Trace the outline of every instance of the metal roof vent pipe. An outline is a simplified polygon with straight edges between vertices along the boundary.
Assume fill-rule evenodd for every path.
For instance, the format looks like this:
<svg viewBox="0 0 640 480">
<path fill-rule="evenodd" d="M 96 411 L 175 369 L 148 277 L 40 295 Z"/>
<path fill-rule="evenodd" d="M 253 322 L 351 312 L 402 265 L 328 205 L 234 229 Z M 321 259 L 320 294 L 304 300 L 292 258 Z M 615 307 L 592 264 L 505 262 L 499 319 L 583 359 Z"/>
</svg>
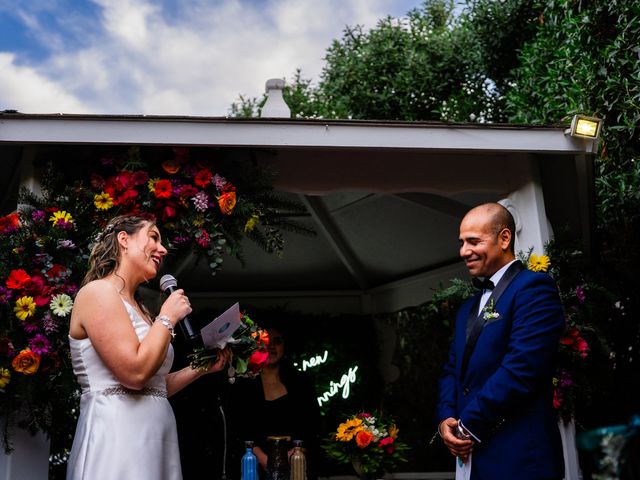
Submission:
<svg viewBox="0 0 640 480">
<path fill-rule="evenodd" d="M 272 118 L 291 118 L 291 111 L 283 97 L 283 91 L 285 84 L 285 80 L 278 78 L 266 80 L 266 89 L 267 99 L 261 111 L 261 117 Z"/>
</svg>

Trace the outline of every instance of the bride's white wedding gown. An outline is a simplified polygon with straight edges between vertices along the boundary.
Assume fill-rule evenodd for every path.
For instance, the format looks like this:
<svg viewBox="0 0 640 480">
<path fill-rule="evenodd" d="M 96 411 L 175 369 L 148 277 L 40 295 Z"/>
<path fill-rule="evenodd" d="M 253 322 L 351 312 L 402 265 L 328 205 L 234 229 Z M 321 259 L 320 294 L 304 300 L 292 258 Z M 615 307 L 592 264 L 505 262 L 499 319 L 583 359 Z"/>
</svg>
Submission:
<svg viewBox="0 0 640 480">
<path fill-rule="evenodd" d="M 69 337 L 73 368 L 82 389 L 80 413 L 67 469 L 67 480 L 105 480 L 109 479 L 164 480 L 177 480 L 182 478 L 175 417 L 167 398 L 165 377 L 173 362 L 173 348 L 169 345 L 169 351 L 162 366 L 141 391 L 135 391 L 124 388 L 102 362 L 89 338 L 79 340 Z M 142 340 L 151 328 L 133 307 L 123 300 L 138 338 Z"/>
</svg>

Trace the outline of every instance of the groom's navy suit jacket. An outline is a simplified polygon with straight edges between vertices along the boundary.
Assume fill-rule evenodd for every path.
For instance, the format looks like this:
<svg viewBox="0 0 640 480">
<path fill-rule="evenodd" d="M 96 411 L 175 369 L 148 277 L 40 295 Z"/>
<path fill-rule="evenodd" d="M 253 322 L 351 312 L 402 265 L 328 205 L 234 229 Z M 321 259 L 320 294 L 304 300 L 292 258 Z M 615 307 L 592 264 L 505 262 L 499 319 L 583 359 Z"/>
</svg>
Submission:
<svg viewBox="0 0 640 480">
<path fill-rule="evenodd" d="M 562 479 L 564 470 L 562 449 L 553 401 L 552 375 L 560 338 L 565 324 L 563 311 L 556 284 L 549 275 L 522 269 L 509 279 L 506 274 L 493 291 L 494 309 L 500 316 L 483 320 L 480 313 L 481 328 L 474 347 L 463 363 L 467 346 L 467 325 L 478 312 L 480 292 L 462 305 L 457 315 L 454 337 L 439 385 L 439 397 L 437 409 L 437 422 L 449 417 L 461 419 L 463 425 L 482 442 L 474 444 L 471 480 L 527 480 Z"/>
</svg>

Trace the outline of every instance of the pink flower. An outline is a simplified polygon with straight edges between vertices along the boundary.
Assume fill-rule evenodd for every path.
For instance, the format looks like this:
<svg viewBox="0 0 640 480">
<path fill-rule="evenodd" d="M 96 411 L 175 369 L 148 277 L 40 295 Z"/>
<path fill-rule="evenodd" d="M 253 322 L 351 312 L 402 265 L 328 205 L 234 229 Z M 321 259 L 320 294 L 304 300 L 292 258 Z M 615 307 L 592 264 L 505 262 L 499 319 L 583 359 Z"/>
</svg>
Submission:
<svg viewBox="0 0 640 480">
<path fill-rule="evenodd" d="M 208 233 L 203 229 L 202 229 L 197 233 L 196 234 L 196 241 L 201 247 L 205 248 L 209 246 L 210 241 L 210 237 Z"/>
<path fill-rule="evenodd" d="M 45 216 L 46 216 L 45 212 L 41 210 L 34 210 L 31 214 L 32 220 L 37 224 L 43 224 L 45 220 Z"/>
<path fill-rule="evenodd" d="M 35 354 L 41 355 L 49 353 L 51 345 L 49 341 L 45 336 L 41 334 L 37 334 L 29 343 L 30 348 Z"/>
</svg>

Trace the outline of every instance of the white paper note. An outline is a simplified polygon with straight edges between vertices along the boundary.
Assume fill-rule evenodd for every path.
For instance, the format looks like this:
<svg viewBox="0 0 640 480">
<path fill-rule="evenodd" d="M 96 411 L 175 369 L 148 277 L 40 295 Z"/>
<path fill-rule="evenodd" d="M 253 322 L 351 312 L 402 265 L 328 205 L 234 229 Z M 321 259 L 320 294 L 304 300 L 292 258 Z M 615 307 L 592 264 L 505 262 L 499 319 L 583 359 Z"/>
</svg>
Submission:
<svg viewBox="0 0 640 480">
<path fill-rule="evenodd" d="M 216 348 L 223 349 L 232 338 L 233 333 L 237 330 L 241 323 L 240 317 L 239 304 L 236 303 L 207 325 L 201 329 L 201 335 L 204 346 L 208 349 L 214 349 Z"/>
</svg>

